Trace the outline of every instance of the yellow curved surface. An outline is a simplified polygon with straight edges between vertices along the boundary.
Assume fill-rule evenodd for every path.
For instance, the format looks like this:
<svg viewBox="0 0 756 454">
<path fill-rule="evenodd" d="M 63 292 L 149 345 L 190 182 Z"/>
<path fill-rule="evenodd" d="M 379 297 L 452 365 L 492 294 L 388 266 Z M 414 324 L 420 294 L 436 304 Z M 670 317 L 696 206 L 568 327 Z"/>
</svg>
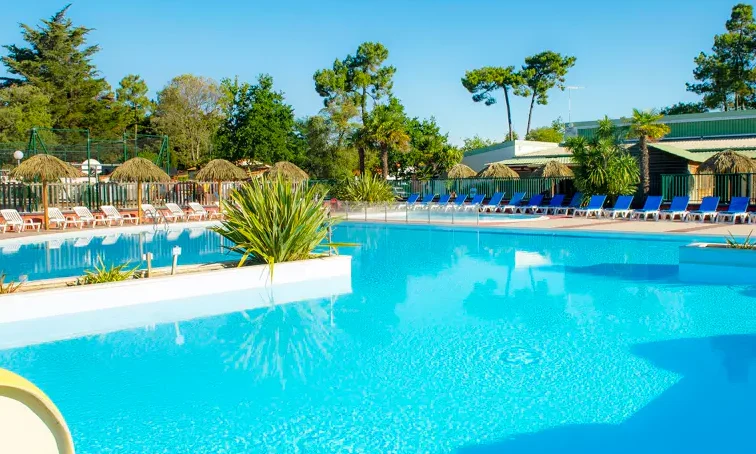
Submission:
<svg viewBox="0 0 756 454">
<path fill-rule="evenodd" d="M 42 391 L 29 381 L 18 375 L 4 369 L 0 369 L 0 397 L 6 397 L 21 403 L 34 413 L 45 425 L 54 437 L 57 448 L 59 454 L 74 454 L 73 442 L 68 428 L 61 413 L 53 403 Z"/>
</svg>

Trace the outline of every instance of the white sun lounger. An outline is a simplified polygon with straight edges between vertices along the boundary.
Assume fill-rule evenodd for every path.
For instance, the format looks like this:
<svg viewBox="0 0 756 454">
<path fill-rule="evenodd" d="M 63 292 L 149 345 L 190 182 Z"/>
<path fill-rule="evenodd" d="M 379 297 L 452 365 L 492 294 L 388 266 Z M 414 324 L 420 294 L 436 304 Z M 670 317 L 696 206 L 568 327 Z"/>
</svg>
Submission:
<svg viewBox="0 0 756 454">
<path fill-rule="evenodd" d="M 190 220 L 194 219 L 198 220 L 202 220 L 204 216 L 201 214 L 193 211 L 187 214 L 183 209 L 181 209 L 179 205 L 175 203 L 166 203 L 166 206 L 170 212 L 176 216 L 181 216 L 183 220 Z"/>
<path fill-rule="evenodd" d="M 48 210 L 48 216 L 50 225 L 55 225 L 64 229 L 71 225 L 77 226 L 81 229 L 83 225 L 83 221 L 80 219 L 66 218 L 62 213 L 59 208 L 51 207 Z"/>
<path fill-rule="evenodd" d="M 106 219 L 110 220 L 112 224 L 122 225 L 127 221 L 137 225 L 139 222 L 139 218 L 131 214 L 127 214 L 121 215 L 118 211 L 114 206 L 106 205 L 101 206 L 101 210 L 105 215 Z"/>
<path fill-rule="evenodd" d="M 19 232 L 29 228 L 39 231 L 41 228 L 41 223 L 28 219 L 23 219 L 17 210 L 13 209 L 4 209 L 0 211 L 0 215 L 5 219 L 5 226 L 9 227 L 12 230 Z"/>
<path fill-rule="evenodd" d="M 188 205 L 191 210 L 196 214 L 200 215 L 200 219 L 212 219 L 216 218 L 219 219 L 223 216 L 220 211 L 216 211 L 212 212 L 206 210 L 200 203 L 196 202 L 190 202 Z"/>
<path fill-rule="evenodd" d="M 111 225 L 111 220 L 101 216 L 96 216 L 92 214 L 90 210 L 86 207 L 82 206 L 73 207 L 74 212 L 82 222 L 83 225 L 89 225 L 93 227 L 97 225 L 98 223 L 107 226 Z"/>
<path fill-rule="evenodd" d="M 176 222 L 178 218 L 175 214 L 171 213 L 164 213 L 158 210 L 151 204 L 142 204 L 142 210 L 146 219 L 148 219 L 154 222 L 159 222 L 160 219 L 163 218 L 167 221 Z"/>
</svg>

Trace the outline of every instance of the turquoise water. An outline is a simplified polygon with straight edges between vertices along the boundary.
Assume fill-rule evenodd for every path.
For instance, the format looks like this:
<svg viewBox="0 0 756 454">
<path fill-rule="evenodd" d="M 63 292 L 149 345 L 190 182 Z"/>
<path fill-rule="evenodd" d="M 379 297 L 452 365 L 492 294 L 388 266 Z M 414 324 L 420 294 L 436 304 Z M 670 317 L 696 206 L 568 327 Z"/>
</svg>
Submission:
<svg viewBox="0 0 756 454">
<path fill-rule="evenodd" d="M 182 249 L 178 264 L 197 264 L 231 260 L 239 256 L 235 254 L 231 254 L 222 246 L 228 244 L 226 240 L 202 227 L 186 229 L 176 229 L 173 225 L 169 231 L 161 229 L 152 231 L 133 233 L 117 233 L 109 235 L 89 236 L 78 238 L 63 238 L 26 244 L 6 243 L 0 244 L 0 273 L 4 272 L 9 280 L 19 280 L 24 276 L 30 280 L 81 276 L 85 270 L 93 268 L 98 262 L 98 255 L 108 264 L 120 264 L 128 262 L 134 266 L 140 265 L 144 252 L 151 252 L 153 256 L 153 267 L 171 266 L 173 247 L 178 246 Z"/>
<path fill-rule="evenodd" d="M 52 397 L 68 420 L 80 453 L 254 453 L 258 452 L 473 453 L 670 453 L 753 452 L 756 399 L 756 288 L 683 284 L 677 280 L 677 248 L 689 240 L 532 235 L 385 226 L 352 225 L 339 227 L 334 240 L 361 243 L 353 252 L 353 293 L 335 299 L 307 301 L 263 309 L 1 351 L 0 365 L 30 378 Z M 237 293 L 206 298 L 207 305 L 221 299 L 245 298 Z"/>
</svg>

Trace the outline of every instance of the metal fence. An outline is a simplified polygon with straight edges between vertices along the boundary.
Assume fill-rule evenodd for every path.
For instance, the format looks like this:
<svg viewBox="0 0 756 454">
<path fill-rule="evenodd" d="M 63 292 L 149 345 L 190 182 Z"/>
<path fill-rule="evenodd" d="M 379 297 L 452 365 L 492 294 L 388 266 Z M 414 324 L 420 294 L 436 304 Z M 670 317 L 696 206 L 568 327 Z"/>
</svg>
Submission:
<svg viewBox="0 0 756 454">
<path fill-rule="evenodd" d="M 666 202 L 677 196 L 689 196 L 692 203 L 697 203 L 707 196 L 720 196 L 720 203 L 729 203 L 732 197 L 746 196 L 750 198 L 752 203 L 756 202 L 756 174 L 670 174 L 661 176 L 661 194 Z"/>
<path fill-rule="evenodd" d="M 85 206 L 93 210 L 103 205 L 112 205 L 122 209 L 130 209 L 137 208 L 137 183 L 126 183 L 98 182 L 90 184 L 84 183 L 57 183 L 48 185 L 48 198 L 50 205 L 64 209 L 69 209 L 75 206 Z M 205 182 L 171 182 L 169 183 L 142 183 L 143 195 L 142 202 L 160 205 L 170 202 L 186 205 L 190 202 L 197 202 L 207 205 L 219 202 L 218 184 Z M 42 210 L 42 183 L 2 183 L 0 187 L 0 208 L 10 208 L 25 212 L 38 212 Z M 223 182 L 221 194 L 225 197 L 231 189 L 235 188 L 241 183 Z"/>
</svg>

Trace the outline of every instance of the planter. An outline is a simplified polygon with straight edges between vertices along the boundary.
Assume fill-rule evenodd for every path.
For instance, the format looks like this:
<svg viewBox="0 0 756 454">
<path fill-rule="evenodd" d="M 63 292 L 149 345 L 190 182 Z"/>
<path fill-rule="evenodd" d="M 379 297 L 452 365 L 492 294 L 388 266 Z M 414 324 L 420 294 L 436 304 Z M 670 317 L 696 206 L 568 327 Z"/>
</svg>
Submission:
<svg viewBox="0 0 756 454">
<path fill-rule="evenodd" d="M 351 293 L 351 256 L 334 256 L 309 260 L 276 264 L 274 268 L 274 280 L 271 284 L 268 266 L 262 265 L 118 282 L 18 293 L 0 296 L 0 349 L 165 323 L 175 322 L 241 311 L 306 300 L 323 299 L 338 295 Z"/>
<path fill-rule="evenodd" d="M 756 250 L 730 248 L 721 243 L 694 243 L 680 248 L 679 255 L 679 275 L 681 281 L 693 283 L 743 285 L 751 285 L 756 284 Z"/>
</svg>

